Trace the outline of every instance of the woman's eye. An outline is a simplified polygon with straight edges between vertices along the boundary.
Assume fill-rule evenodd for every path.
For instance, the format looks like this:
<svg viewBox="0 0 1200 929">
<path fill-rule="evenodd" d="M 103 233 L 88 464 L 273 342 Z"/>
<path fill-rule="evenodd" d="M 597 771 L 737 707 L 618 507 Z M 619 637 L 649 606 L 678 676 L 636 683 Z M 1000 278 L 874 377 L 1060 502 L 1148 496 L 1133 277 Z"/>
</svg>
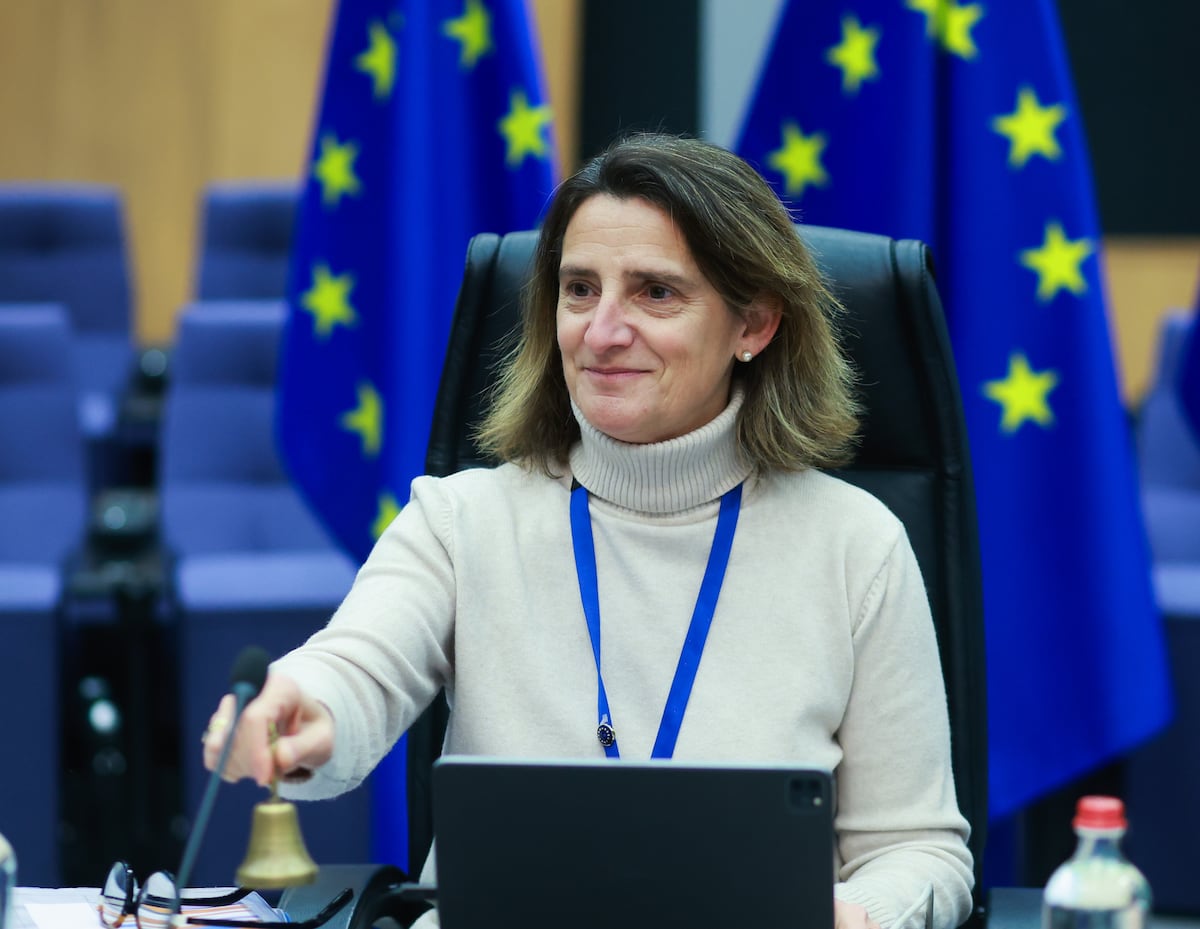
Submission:
<svg viewBox="0 0 1200 929">
<path fill-rule="evenodd" d="M 650 298 L 654 300 L 663 300 L 668 298 L 671 294 L 671 289 L 661 285 L 652 284 L 647 287 L 647 293 Z"/>
<path fill-rule="evenodd" d="M 567 284 L 565 289 L 568 296 L 579 298 L 588 296 L 589 288 L 587 284 L 583 282 L 576 281 Z"/>
</svg>

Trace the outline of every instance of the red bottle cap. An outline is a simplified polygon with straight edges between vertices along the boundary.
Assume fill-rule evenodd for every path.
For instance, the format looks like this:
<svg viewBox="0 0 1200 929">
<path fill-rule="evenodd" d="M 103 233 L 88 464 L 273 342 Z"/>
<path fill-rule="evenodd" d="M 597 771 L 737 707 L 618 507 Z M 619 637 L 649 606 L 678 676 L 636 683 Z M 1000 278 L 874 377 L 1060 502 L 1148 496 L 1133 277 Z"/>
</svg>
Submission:
<svg viewBox="0 0 1200 929">
<path fill-rule="evenodd" d="M 1127 825 L 1123 802 L 1117 798 L 1105 796 L 1084 796 L 1078 800 L 1076 813 L 1073 823 L 1075 828 L 1106 830 L 1124 829 Z"/>
</svg>

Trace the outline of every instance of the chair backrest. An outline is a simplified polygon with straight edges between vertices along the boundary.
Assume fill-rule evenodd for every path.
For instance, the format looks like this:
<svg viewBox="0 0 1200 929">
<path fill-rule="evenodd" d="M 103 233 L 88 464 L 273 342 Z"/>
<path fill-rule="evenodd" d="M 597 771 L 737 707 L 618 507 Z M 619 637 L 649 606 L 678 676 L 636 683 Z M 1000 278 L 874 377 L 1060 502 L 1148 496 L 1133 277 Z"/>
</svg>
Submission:
<svg viewBox="0 0 1200 929">
<path fill-rule="evenodd" d="M 100 185 L 0 183 L 0 302 L 54 301 L 66 305 L 73 330 L 78 334 L 108 333 L 130 338 L 131 296 L 121 194 L 114 188 Z"/>
<path fill-rule="evenodd" d="M 1160 324 L 1158 354 L 1154 381 L 1137 411 L 1135 428 L 1142 512 L 1153 559 L 1153 577 L 1157 604 L 1166 617 L 1191 619 L 1200 618 L 1200 497 L 1200 440 L 1190 424 L 1181 387 L 1189 341 L 1196 335 L 1196 312 L 1175 309 L 1164 316 Z"/>
<path fill-rule="evenodd" d="M 202 195 L 200 243 L 196 272 L 195 294 L 198 300 L 219 300 L 282 299 L 285 295 L 294 221 L 300 190 L 294 182 L 217 182 L 208 186 Z"/>
<path fill-rule="evenodd" d="M 87 509 L 84 444 L 77 417 L 71 330 L 64 308 L 56 303 L 0 306 L 0 561 L 61 565 L 67 554 L 82 546 Z"/>
<path fill-rule="evenodd" d="M 53 304 L 0 305 L 0 640 L 4 658 L 0 675 L 0 705 L 11 708 L 5 716 L 6 738 L 19 747 L 21 763 L 8 766 L 0 799 L 0 823 L 20 857 L 22 882 L 34 886 L 60 886 L 63 880 L 58 832 L 62 820 L 58 705 L 64 690 L 60 672 L 65 650 L 59 618 L 72 555 L 84 547 L 88 507 L 84 440 L 77 416 L 71 327 L 64 306 Z"/>
<path fill-rule="evenodd" d="M 114 433 L 122 396 L 134 368 L 130 285 L 122 200 L 118 189 L 102 185 L 16 182 L 0 184 L 0 303 L 55 302 L 65 306 L 72 334 L 72 353 L 81 425 L 88 436 L 101 437 Z"/>
<path fill-rule="evenodd" d="M 158 479 L 162 536 L 171 560 L 166 604 L 175 623 L 180 660 L 178 678 L 183 742 L 193 747 L 225 685 L 213 679 L 211 668 L 228 667 L 249 641 L 277 656 L 321 629 L 351 586 L 357 566 L 335 544 L 287 478 L 275 443 L 276 371 L 287 307 L 280 301 L 221 301 L 191 303 L 179 315 L 170 377 L 164 392 Z M 328 860 L 361 861 L 369 857 L 369 791 L 352 791 L 301 813 L 310 848 Z M 222 793 L 222 815 L 212 819 L 192 876 L 198 884 L 228 881 L 230 863 L 246 850 L 246 827 L 262 794 L 247 783 Z M 193 753 L 180 776 L 185 808 L 196 809 L 206 792 L 208 776 Z"/>
<path fill-rule="evenodd" d="M 806 225 L 798 229 L 847 311 L 841 330 L 842 341 L 860 373 L 865 413 L 861 446 L 856 460 L 839 475 L 878 496 L 903 520 L 922 569 L 938 638 L 949 701 L 954 771 L 960 807 L 971 824 L 978 887 L 987 819 L 987 748 L 983 610 L 977 526 L 967 438 L 954 362 L 927 249 L 922 243 Z M 492 464 L 475 445 L 472 432 L 484 413 L 487 395 L 519 322 L 519 292 L 530 267 L 536 233 L 520 232 L 503 236 L 480 234 L 471 241 L 432 424 L 426 467 L 431 474 L 445 475 L 467 467 Z M 446 707 L 439 701 L 409 733 L 408 762 L 410 865 L 423 859 L 432 835 L 426 775 L 441 746 Z"/>
<path fill-rule="evenodd" d="M 1195 308 L 1192 314 L 1192 323 L 1189 335 L 1180 351 L 1180 369 L 1177 382 L 1181 403 L 1193 437 L 1200 445 L 1200 325 L 1197 321 L 1200 317 L 1200 295 L 1198 295 Z"/>
<path fill-rule="evenodd" d="M 1177 309 L 1166 314 L 1160 323 L 1158 351 L 1154 380 L 1138 411 L 1136 431 L 1140 476 L 1143 487 L 1173 488 L 1200 493 L 1200 442 L 1192 430 L 1181 402 L 1178 385 L 1182 372 L 1183 352 L 1196 322 L 1196 313 Z"/>
<path fill-rule="evenodd" d="M 329 537 L 304 504 L 284 472 L 275 443 L 276 366 L 287 307 L 279 301 L 222 301 L 190 304 L 180 316 L 160 436 L 159 479 L 163 535 L 171 550 L 183 555 L 229 551 L 329 549 Z"/>
</svg>

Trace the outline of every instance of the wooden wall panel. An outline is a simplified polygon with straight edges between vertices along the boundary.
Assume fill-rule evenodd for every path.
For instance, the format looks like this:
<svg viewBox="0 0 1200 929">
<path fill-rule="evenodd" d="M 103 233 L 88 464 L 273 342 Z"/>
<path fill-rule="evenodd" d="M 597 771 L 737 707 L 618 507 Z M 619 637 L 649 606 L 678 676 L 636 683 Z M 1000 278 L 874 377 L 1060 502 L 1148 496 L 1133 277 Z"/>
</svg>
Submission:
<svg viewBox="0 0 1200 929">
<path fill-rule="evenodd" d="M 564 175 L 573 171 L 577 166 L 579 156 L 580 64 L 582 57 L 582 0 L 535 0 L 533 8 L 539 32 L 543 66 L 554 115 L 555 142 L 559 156 L 560 169 Z"/>
<path fill-rule="evenodd" d="M 1169 310 L 1194 307 L 1200 294 L 1200 237 L 1153 238 L 1131 237 L 1110 237 L 1105 240 L 1105 278 L 1111 308 L 1110 315 L 1124 399 L 1129 406 L 1136 405 L 1153 379 L 1156 359 L 1159 320 Z"/>
<path fill-rule="evenodd" d="M 0 119 L 5 140 L 0 149 L 0 180 L 70 180 L 110 183 L 124 191 L 134 283 L 137 336 L 144 343 L 167 342 L 173 337 L 176 312 L 191 294 L 199 196 L 208 181 L 231 179 L 284 179 L 298 177 L 306 157 L 321 80 L 331 0 L 5 0 L 0 16 Z M 544 58 L 560 150 L 568 166 L 574 159 L 578 0 L 538 0 L 534 8 L 544 35 Z"/>
<path fill-rule="evenodd" d="M 206 182 L 223 178 L 285 178 L 298 176 L 305 151 L 332 0 L 107 0 L 40 0 L 5 3 L 0 26 L 0 118 L 9 129 L 0 150 L 0 180 L 78 180 L 112 184 L 124 191 L 134 285 L 137 334 L 142 342 L 166 342 L 173 336 L 175 313 L 191 293 L 198 199 Z"/>
</svg>

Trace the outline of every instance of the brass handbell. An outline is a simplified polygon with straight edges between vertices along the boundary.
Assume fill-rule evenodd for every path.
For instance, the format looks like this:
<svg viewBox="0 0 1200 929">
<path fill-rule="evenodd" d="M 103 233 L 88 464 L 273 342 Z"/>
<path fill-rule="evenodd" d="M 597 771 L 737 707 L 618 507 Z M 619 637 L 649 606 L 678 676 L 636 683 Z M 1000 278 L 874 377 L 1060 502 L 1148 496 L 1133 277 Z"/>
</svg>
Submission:
<svg viewBox="0 0 1200 929">
<path fill-rule="evenodd" d="M 249 845 L 245 858 L 235 874 L 238 886 L 255 889 L 277 889 L 308 884 L 315 881 L 319 869 L 308 852 L 300 831 L 295 805 L 278 797 L 278 778 L 272 781 L 271 798 L 255 804 Z M 272 725 L 271 734 L 274 743 L 275 731 Z"/>
</svg>

